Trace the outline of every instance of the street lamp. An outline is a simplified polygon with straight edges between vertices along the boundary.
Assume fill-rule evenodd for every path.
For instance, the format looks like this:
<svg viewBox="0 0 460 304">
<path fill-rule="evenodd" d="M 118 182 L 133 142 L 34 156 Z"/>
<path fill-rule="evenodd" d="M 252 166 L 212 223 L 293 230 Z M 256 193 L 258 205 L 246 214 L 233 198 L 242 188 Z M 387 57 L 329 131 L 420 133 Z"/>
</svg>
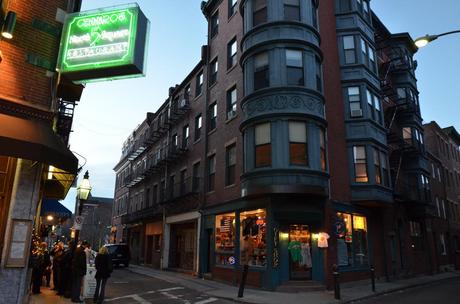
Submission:
<svg viewBox="0 0 460 304">
<path fill-rule="evenodd" d="M 433 41 L 442 36 L 444 36 L 456 33 L 460 33 L 460 30 L 454 30 L 456 31 L 451 31 L 440 34 L 434 35 L 428 35 L 428 34 L 422 37 L 417 38 L 414 42 L 417 47 L 420 48 L 425 46 L 429 43 Z"/>
<path fill-rule="evenodd" d="M 89 174 L 87 170 L 84 175 L 83 179 L 80 184 L 77 188 L 77 195 L 78 211 L 77 216 L 81 216 L 83 208 L 84 203 L 88 198 L 89 195 L 92 188 L 89 181 Z M 76 230 L 75 235 L 75 242 L 78 242 L 79 234 L 80 230 Z"/>
</svg>

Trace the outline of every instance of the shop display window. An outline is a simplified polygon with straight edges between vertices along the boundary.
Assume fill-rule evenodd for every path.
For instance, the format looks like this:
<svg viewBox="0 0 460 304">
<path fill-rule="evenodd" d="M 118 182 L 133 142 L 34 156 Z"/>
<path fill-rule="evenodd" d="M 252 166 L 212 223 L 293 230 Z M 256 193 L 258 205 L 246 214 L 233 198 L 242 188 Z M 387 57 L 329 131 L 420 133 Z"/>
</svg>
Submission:
<svg viewBox="0 0 460 304">
<path fill-rule="evenodd" d="M 215 249 L 216 265 L 229 265 L 233 264 L 235 252 L 235 236 L 236 238 L 235 229 L 235 213 L 229 213 L 227 214 L 217 215 L 216 218 L 215 230 L 216 228 L 215 237 Z"/>
<path fill-rule="evenodd" d="M 240 212 L 240 264 L 243 265 L 265 267 L 267 258 L 266 253 L 267 248 L 266 243 L 266 213 L 265 209 L 257 209 L 259 210 Z"/>
<path fill-rule="evenodd" d="M 337 243 L 338 266 L 352 266 L 359 267 L 368 265 L 367 227 L 366 217 L 358 215 L 338 212 L 335 224 Z"/>
</svg>

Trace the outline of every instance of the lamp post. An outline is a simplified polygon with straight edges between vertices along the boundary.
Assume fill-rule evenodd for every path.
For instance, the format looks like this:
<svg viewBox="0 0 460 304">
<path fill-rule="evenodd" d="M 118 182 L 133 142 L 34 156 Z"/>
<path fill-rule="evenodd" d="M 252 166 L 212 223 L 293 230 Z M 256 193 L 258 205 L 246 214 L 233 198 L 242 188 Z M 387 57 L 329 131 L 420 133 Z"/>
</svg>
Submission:
<svg viewBox="0 0 460 304">
<path fill-rule="evenodd" d="M 77 195 L 78 211 L 76 215 L 81 216 L 83 208 L 84 203 L 88 198 L 89 195 L 92 188 L 89 181 L 89 174 L 87 170 L 84 175 L 83 179 L 80 184 L 77 188 Z M 75 233 L 75 242 L 77 243 L 79 238 L 79 234 L 80 230 L 76 230 Z"/>
<path fill-rule="evenodd" d="M 433 41 L 442 36 L 450 35 L 451 34 L 460 33 L 460 30 L 453 30 L 455 31 L 451 31 L 435 35 L 430 35 L 428 34 L 422 37 L 417 38 L 414 42 L 417 47 L 420 48 L 425 46 L 429 43 Z"/>
</svg>

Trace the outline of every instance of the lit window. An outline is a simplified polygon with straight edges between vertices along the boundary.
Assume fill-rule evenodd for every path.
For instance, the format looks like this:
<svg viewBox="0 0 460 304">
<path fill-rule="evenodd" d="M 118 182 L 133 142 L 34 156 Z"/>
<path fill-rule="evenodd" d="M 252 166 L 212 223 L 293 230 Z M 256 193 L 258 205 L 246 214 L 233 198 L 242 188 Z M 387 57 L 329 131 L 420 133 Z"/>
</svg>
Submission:
<svg viewBox="0 0 460 304">
<path fill-rule="evenodd" d="M 365 146 L 353 146 L 354 165 L 355 169 L 355 182 L 362 183 L 367 183 L 368 181 L 367 167 L 366 152 Z"/>
<path fill-rule="evenodd" d="M 347 213 L 337 212 L 336 215 L 335 227 L 337 238 L 337 260 L 338 266 L 367 266 L 369 262 L 367 238 L 367 222 L 366 217 Z"/>
<path fill-rule="evenodd" d="M 229 214 L 216 215 L 215 230 L 215 250 L 216 264 L 221 265 L 233 265 L 231 258 L 235 256 L 235 241 L 236 237 L 235 220 L 235 213 L 227 213 Z"/>
<path fill-rule="evenodd" d="M 267 242 L 266 234 L 267 230 L 266 219 L 266 213 L 265 209 L 257 209 L 259 210 L 240 212 L 240 264 L 243 265 L 265 267 L 267 260 Z"/>
<path fill-rule="evenodd" d="M 271 166 L 271 136 L 270 123 L 265 123 L 263 124 L 256 125 L 255 130 L 255 167 L 262 167 Z"/>
</svg>

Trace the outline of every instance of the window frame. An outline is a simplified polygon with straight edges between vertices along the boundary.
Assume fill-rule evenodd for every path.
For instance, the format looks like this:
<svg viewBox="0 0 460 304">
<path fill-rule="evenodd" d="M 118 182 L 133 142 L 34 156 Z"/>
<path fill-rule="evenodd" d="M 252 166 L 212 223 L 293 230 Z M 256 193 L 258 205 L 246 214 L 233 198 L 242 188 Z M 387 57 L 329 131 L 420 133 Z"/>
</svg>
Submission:
<svg viewBox="0 0 460 304">
<path fill-rule="evenodd" d="M 257 168 L 271 167 L 272 163 L 272 152 L 271 127 L 271 123 L 269 122 L 264 122 L 266 123 L 262 123 L 255 125 L 254 130 L 254 167 Z M 268 125 L 268 135 L 269 141 L 267 142 L 264 141 L 263 143 L 257 144 L 257 128 L 261 128 L 267 125 Z M 263 162 L 263 160 L 260 164 L 258 161 L 260 158 L 260 155 L 258 159 L 259 152 L 258 154 L 259 149 L 263 152 L 267 153 L 268 158 L 266 162 Z"/>
<path fill-rule="evenodd" d="M 353 148 L 353 153 L 354 175 L 354 182 L 362 184 L 363 183 L 368 183 L 369 181 L 369 171 L 367 167 L 367 149 L 365 145 L 354 145 Z M 364 158 L 358 158 L 358 152 L 357 150 L 362 148 L 364 150 L 363 152 Z M 365 175 L 361 176 L 357 176 L 359 171 L 358 167 L 363 167 Z"/>
<path fill-rule="evenodd" d="M 225 186 L 229 186 L 235 184 L 236 180 L 236 167 L 237 159 L 236 161 L 237 156 L 236 149 L 236 143 L 234 143 L 226 147 L 226 163 L 225 170 L 226 168 L 225 175 Z M 233 161 L 232 163 L 231 156 L 232 150 L 234 154 L 233 157 Z"/>
<path fill-rule="evenodd" d="M 215 101 L 208 107 L 209 127 L 209 132 L 212 131 L 217 128 L 217 114 L 218 116 L 217 109 L 217 101 Z"/>
<path fill-rule="evenodd" d="M 285 20 L 292 21 L 296 21 L 300 22 L 301 21 L 301 17 L 300 0 L 283 0 L 283 19 Z M 292 15 L 292 17 L 290 14 L 288 19 L 288 13 L 296 13 L 296 16 Z M 298 2 L 295 5 L 294 2 Z"/>
<path fill-rule="evenodd" d="M 210 23 L 211 23 L 210 28 L 210 35 L 211 39 L 215 37 L 218 33 L 219 27 L 219 12 L 218 10 L 211 16 Z"/>
<path fill-rule="evenodd" d="M 290 165 L 297 166 L 309 166 L 308 143 L 308 127 L 306 121 L 299 121 L 292 120 L 288 121 L 289 139 L 289 159 Z M 305 137 L 304 142 L 300 141 L 293 141 L 291 137 L 295 135 L 291 132 L 294 131 L 296 124 L 298 128 L 300 124 L 303 128 L 305 133 Z M 292 153 L 300 149 L 295 148 L 299 146 L 303 146 L 304 153 L 302 161 L 295 160 L 299 157 L 295 157 L 296 153 Z"/>
<path fill-rule="evenodd" d="M 235 35 L 235 37 L 231 39 L 227 45 L 227 70 L 228 70 L 237 65 L 237 61 L 238 45 L 237 38 Z M 232 51 L 233 47 L 234 45 L 234 52 Z"/>
<path fill-rule="evenodd" d="M 202 91 L 204 80 L 204 76 L 203 71 L 201 71 L 197 74 L 196 79 L 196 84 L 195 93 L 195 97 L 197 97 L 202 94 L 203 89 Z"/>
<path fill-rule="evenodd" d="M 200 112 L 195 118 L 195 134 L 194 141 L 198 141 L 201 137 L 202 121 L 202 116 Z"/>
<path fill-rule="evenodd" d="M 254 0 L 253 3 L 252 22 L 252 26 L 253 28 L 259 25 L 266 23 L 268 20 L 268 1 L 266 0 Z M 257 10 L 256 3 L 257 1 L 263 2 Z M 260 15 L 264 18 L 262 18 L 256 22 L 256 16 Z"/>
<path fill-rule="evenodd" d="M 357 63 L 356 54 L 356 45 L 355 36 L 353 35 L 344 35 L 346 36 L 342 36 L 343 50 L 344 58 L 344 62 L 346 65 L 351 64 L 355 64 Z M 353 43 L 352 47 L 347 47 L 347 41 L 349 41 Z M 353 55 L 353 60 L 351 61 L 347 60 L 352 58 L 347 54 L 352 53 Z"/>
<path fill-rule="evenodd" d="M 254 56 L 254 77 L 253 90 L 255 91 L 268 87 L 270 87 L 270 69 L 269 52 L 265 51 L 259 53 Z M 266 64 L 261 66 L 257 67 L 256 62 L 257 64 L 257 58 L 266 57 Z M 264 77 L 259 80 L 259 75 Z M 265 62 L 265 58 L 264 59 Z"/>
<path fill-rule="evenodd" d="M 362 104 L 361 91 L 361 87 L 359 86 L 350 86 L 352 87 L 347 87 L 347 97 L 349 105 L 349 109 L 350 113 L 349 115 L 351 119 L 358 118 L 362 118 L 363 116 Z M 360 111 L 360 115 L 353 115 L 353 111 Z M 356 89 L 358 90 L 357 94 L 351 94 L 351 90 L 355 90 Z M 358 108 L 354 109 L 352 108 L 356 105 L 359 105 L 359 110 Z"/>
<path fill-rule="evenodd" d="M 237 110 L 238 94 L 237 87 L 235 84 L 234 86 L 227 90 L 226 95 L 227 106 L 226 113 L 226 118 L 227 120 L 231 119 L 236 116 Z M 233 92 L 235 92 L 235 98 L 233 101 Z"/>
<path fill-rule="evenodd" d="M 211 192 L 215 190 L 215 185 L 216 165 L 216 154 L 211 154 L 213 155 L 208 156 L 208 175 L 207 192 Z"/>
<path fill-rule="evenodd" d="M 238 0 L 228 0 L 228 19 L 229 19 L 236 13 L 237 9 Z"/>
<path fill-rule="evenodd" d="M 211 61 L 210 66 L 210 77 L 209 86 L 210 86 L 214 85 L 217 81 L 218 73 L 218 65 L 219 67 L 218 61 L 218 57 L 216 57 Z"/>
</svg>

